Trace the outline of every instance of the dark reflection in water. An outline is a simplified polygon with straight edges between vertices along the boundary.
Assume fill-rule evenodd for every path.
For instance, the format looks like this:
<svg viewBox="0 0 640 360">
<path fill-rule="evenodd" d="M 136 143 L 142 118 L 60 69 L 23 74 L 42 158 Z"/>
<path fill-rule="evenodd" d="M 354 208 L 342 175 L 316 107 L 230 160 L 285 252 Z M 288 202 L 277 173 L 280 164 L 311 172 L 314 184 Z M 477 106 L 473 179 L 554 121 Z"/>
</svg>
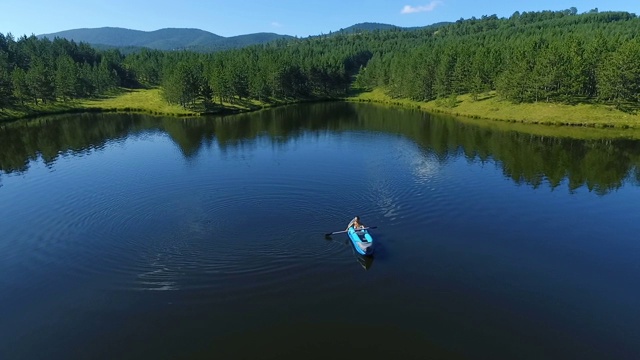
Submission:
<svg viewBox="0 0 640 360">
<path fill-rule="evenodd" d="M 156 131 L 166 132 L 180 148 L 186 158 L 196 156 L 202 148 L 211 146 L 215 142 L 223 150 L 229 147 L 241 147 L 246 142 L 266 134 L 275 143 L 285 143 L 307 132 L 362 130 L 385 132 L 405 136 L 421 146 L 426 156 L 434 156 L 441 164 L 452 158 L 464 157 L 473 162 L 494 162 L 502 168 L 504 174 L 518 184 L 525 184 L 535 187 L 547 183 L 552 187 L 559 187 L 566 179 L 570 190 L 585 186 L 601 195 L 620 188 L 625 181 L 640 182 L 640 141 L 623 139 L 581 140 L 525 134 L 513 131 L 501 131 L 462 123 L 448 117 L 428 114 L 418 111 L 391 109 L 365 104 L 326 103 L 285 107 L 254 113 L 218 118 L 183 119 L 150 117 L 141 115 L 88 114 L 57 118 L 46 118 L 4 125 L 0 129 L 0 170 L 9 173 L 27 171 L 30 161 L 41 157 L 45 164 L 50 164 L 66 154 L 79 154 L 102 148 L 107 143 Z"/>
</svg>

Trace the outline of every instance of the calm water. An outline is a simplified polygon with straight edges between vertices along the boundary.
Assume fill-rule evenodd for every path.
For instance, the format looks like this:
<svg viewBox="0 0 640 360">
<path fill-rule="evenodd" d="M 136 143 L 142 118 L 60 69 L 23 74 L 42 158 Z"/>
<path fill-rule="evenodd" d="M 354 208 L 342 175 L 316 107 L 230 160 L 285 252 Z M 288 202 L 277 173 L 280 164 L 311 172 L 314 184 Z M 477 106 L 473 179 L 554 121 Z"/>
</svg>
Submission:
<svg viewBox="0 0 640 360">
<path fill-rule="evenodd" d="M 640 358 L 640 218 L 640 142 L 629 140 L 573 140 L 491 130 L 417 112 L 351 104 L 336 103 L 298 106 L 220 119 L 162 119 L 133 115 L 86 115 L 2 125 L 0 133 L 0 359 L 175 358 L 395 358 Z M 343 229 L 355 214 L 372 227 L 377 249 L 374 258 L 359 258 L 344 234 L 327 239 L 322 234 Z"/>
</svg>

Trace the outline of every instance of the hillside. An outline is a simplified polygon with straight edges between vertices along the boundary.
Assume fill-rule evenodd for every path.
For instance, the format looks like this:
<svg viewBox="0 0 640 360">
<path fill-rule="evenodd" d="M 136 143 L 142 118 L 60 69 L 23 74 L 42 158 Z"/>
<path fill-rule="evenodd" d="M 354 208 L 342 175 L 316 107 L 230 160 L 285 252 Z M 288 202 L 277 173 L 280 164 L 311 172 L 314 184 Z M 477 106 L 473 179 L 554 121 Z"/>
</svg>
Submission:
<svg viewBox="0 0 640 360">
<path fill-rule="evenodd" d="M 387 30 L 401 30 L 410 31 L 426 29 L 426 28 L 433 29 L 437 28 L 451 24 L 450 22 L 441 22 L 428 25 L 420 27 L 401 27 L 393 25 L 380 23 L 364 22 L 366 23 L 359 23 L 340 30 L 333 33 L 357 33 L 367 31 L 374 31 L 378 30 L 382 31 Z"/>
<path fill-rule="evenodd" d="M 343 29 L 341 29 L 334 33 L 350 33 L 366 31 L 384 30 L 397 29 L 404 29 L 394 25 L 378 23 L 364 22 L 366 23 L 361 23 L 353 25 Z"/>
<path fill-rule="evenodd" d="M 110 27 L 90 28 L 68 30 L 49 34 L 38 35 L 38 38 L 45 38 L 53 39 L 57 37 L 78 42 L 83 42 L 107 48 L 111 47 L 122 48 L 147 48 L 161 50 L 184 50 L 207 51 L 217 51 L 265 43 L 275 40 L 294 37 L 272 33 L 258 33 L 229 37 L 225 37 L 197 29 L 167 28 L 148 32 L 144 31 Z"/>
</svg>

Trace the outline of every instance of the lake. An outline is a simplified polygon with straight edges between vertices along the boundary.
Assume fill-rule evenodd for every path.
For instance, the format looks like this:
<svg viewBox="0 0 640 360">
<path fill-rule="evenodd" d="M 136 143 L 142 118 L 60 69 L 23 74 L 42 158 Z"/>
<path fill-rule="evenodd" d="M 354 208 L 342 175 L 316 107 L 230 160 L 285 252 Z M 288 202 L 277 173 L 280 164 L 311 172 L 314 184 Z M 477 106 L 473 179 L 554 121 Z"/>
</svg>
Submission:
<svg viewBox="0 0 640 360">
<path fill-rule="evenodd" d="M 0 124 L 0 359 L 187 358 L 407 358 L 634 359 L 640 357 L 640 240 L 640 141 L 629 139 L 577 139 L 519 133 L 416 111 L 337 102 L 294 106 L 218 118 L 177 119 L 121 114 L 84 114 Z M 359 257 L 344 233 L 325 238 L 324 233 L 342 230 L 356 214 L 370 227 L 377 247 L 373 257 Z"/>
</svg>

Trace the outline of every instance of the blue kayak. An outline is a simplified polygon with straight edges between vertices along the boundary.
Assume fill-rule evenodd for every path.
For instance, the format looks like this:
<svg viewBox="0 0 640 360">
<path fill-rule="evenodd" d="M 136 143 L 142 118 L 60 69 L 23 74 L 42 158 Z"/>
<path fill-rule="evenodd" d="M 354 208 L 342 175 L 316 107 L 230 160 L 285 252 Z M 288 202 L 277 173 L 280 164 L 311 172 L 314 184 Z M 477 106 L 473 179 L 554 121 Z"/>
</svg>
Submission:
<svg viewBox="0 0 640 360">
<path fill-rule="evenodd" d="M 374 250 L 373 243 L 373 239 L 369 233 L 367 229 L 356 230 L 352 227 L 348 229 L 348 234 L 357 252 L 362 255 L 372 255 Z"/>
</svg>

